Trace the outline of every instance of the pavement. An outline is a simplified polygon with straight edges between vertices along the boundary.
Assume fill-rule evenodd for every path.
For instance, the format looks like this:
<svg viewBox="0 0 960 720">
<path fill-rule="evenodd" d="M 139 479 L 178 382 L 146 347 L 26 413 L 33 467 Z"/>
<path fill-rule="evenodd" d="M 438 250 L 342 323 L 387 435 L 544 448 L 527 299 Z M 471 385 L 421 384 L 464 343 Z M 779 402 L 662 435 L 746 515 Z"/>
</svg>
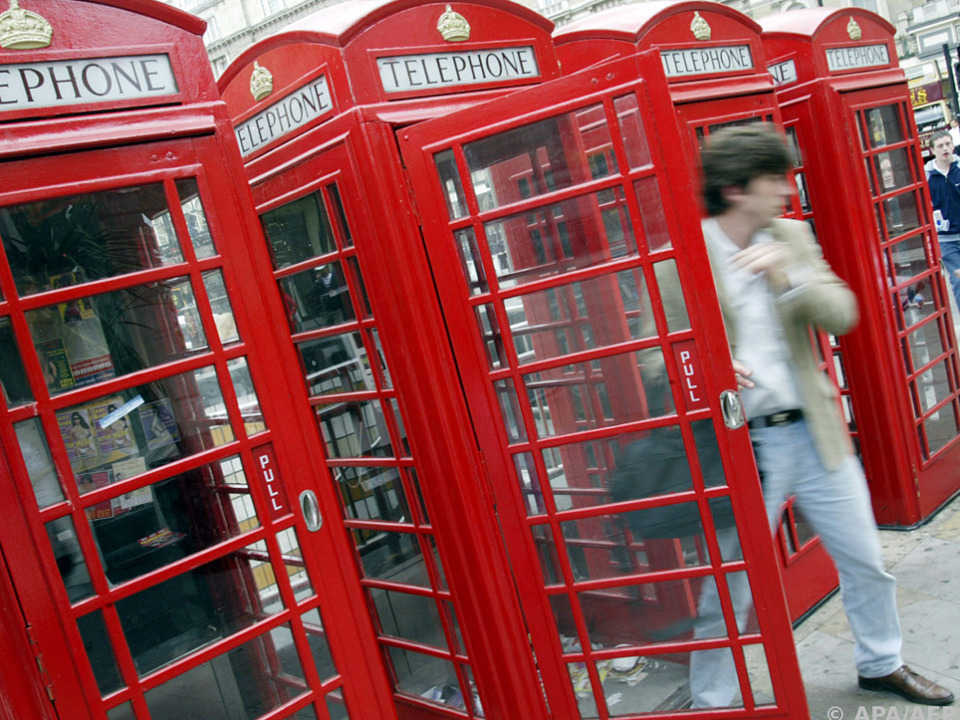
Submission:
<svg viewBox="0 0 960 720">
<path fill-rule="evenodd" d="M 924 524 L 912 530 L 880 530 L 888 570 L 898 579 L 898 604 L 904 639 L 903 656 L 906 663 L 914 670 L 951 690 L 960 698 L 960 498 L 954 498 Z M 960 720 L 960 699 L 954 705 L 941 708 L 913 704 L 892 694 L 866 691 L 858 688 L 853 655 L 854 640 L 842 608 L 839 593 L 835 593 L 795 628 L 794 635 L 812 720 Z"/>
</svg>

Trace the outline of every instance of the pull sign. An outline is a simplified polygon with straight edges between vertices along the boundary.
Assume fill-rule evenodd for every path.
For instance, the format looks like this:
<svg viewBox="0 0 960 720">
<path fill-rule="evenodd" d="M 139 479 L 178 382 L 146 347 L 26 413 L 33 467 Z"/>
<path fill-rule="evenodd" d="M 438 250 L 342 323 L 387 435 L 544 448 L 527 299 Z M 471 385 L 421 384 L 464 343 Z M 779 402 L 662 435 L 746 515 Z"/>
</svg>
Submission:
<svg viewBox="0 0 960 720">
<path fill-rule="evenodd" d="M 680 374 L 681 387 L 685 405 L 687 410 L 706 409 L 708 405 L 702 371 L 695 343 L 691 339 L 673 344 L 674 355 Z"/>
<path fill-rule="evenodd" d="M 271 444 L 267 444 L 254 449 L 253 453 L 257 467 L 257 471 L 266 491 L 268 510 L 271 520 L 275 520 L 289 513 L 290 511 L 282 481 L 280 477 L 275 455 Z"/>
</svg>

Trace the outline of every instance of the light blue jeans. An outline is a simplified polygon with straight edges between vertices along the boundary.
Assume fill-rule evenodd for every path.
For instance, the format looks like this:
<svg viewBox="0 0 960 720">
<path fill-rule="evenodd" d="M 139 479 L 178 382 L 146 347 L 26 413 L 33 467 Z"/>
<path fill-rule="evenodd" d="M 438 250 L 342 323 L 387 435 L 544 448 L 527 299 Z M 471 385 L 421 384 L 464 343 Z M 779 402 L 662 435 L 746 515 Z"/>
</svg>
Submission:
<svg viewBox="0 0 960 720">
<path fill-rule="evenodd" d="M 790 425 L 752 430 L 751 435 L 763 480 L 765 505 L 771 529 L 777 529 L 787 499 L 793 495 L 798 509 L 817 532 L 838 570 L 843 606 L 855 638 L 854 657 L 859 676 L 882 677 L 900 668 L 902 639 L 896 603 L 896 580 L 886 571 L 865 477 L 858 460 L 850 455 L 837 470 L 828 471 L 822 465 L 804 420 Z M 722 707 L 731 705 L 739 687 L 731 650 L 724 648 L 691 653 L 690 680 L 693 707 Z M 700 595 L 695 638 L 726 637 L 715 584 L 706 580 Z M 727 581 L 739 628 L 743 631 L 752 600 L 745 573 L 730 574 Z M 718 531 L 718 538 L 725 561 L 739 556 L 739 543 L 734 527 Z"/>
<path fill-rule="evenodd" d="M 944 266 L 958 309 L 960 309 L 960 278 L 955 274 L 960 268 L 960 236 L 952 235 L 950 236 L 940 236 L 939 241 L 942 262 Z"/>
</svg>

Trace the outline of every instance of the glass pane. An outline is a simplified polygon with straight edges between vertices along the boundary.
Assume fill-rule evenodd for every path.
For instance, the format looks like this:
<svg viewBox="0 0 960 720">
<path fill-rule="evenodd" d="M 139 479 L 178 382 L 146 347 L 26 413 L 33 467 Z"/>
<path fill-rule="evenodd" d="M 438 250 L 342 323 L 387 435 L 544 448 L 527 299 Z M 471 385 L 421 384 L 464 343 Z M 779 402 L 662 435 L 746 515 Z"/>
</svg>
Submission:
<svg viewBox="0 0 960 720">
<path fill-rule="evenodd" d="M 467 211 L 466 199 L 455 161 L 453 150 L 447 150 L 435 155 L 434 159 L 442 187 L 450 219 L 457 219 L 466 215 Z"/>
<path fill-rule="evenodd" d="M 326 187 L 328 200 L 335 214 L 335 218 L 338 222 L 338 229 L 344 242 L 343 243 L 344 247 L 349 247 L 353 246 L 353 238 L 346 216 L 338 186 L 334 183 Z"/>
<path fill-rule="evenodd" d="M 282 610 L 282 603 L 276 588 L 277 577 L 267 559 L 266 544 L 261 541 L 117 601 L 116 609 L 139 674 L 144 675 L 212 642 L 250 626 L 264 617 Z"/>
<path fill-rule="evenodd" d="M 0 317 L 0 385 L 7 405 L 12 407 L 33 401 L 34 397 L 26 376 L 19 347 L 14 335 L 9 317 Z M 60 388 L 62 373 L 66 369 L 61 362 L 41 363 L 48 389 L 53 393 Z"/>
<path fill-rule="evenodd" d="M 334 262 L 283 278 L 279 282 L 287 310 L 291 331 L 296 332 L 327 327 L 356 319 L 348 288 L 345 283 L 339 262 Z"/>
<path fill-rule="evenodd" d="M 273 254 L 274 267 L 280 269 L 319 256 L 335 251 L 337 247 L 329 219 L 320 194 L 311 194 L 263 214 L 261 219 L 266 237 Z"/>
<path fill-rule="evenodd" d="M 32 340 L 42 365 L 48 373 L 48 387 L 53 394 L 190 356 L 207 345 L 197 312 L 194 295 L 188 278 L 176 278 L 49 306 L 25 312 Z"/>
<path fill-rule="evenodd" d="M 609 148 L 612 144 L 602 105 L 596 105 L 478 140 L 464 146 L 464 154 L 481 211 L 562 189 L 617 172 L 616 163 L 609 163 L 598 176 L 599 166 L 590 167 L 584 156 L 603 148 Z"/>
<path fill-rule="evenodd" d="M 373 376 L 370 370 L 367 353 L 360 334 L 355 332 L 329 336 L 296 344 L 301 356 L 308 387 L 311 395 L 376 390 Z"/>
<path fill-rule="evenodd" d="M 218 269 L 203 273 L 203 282 L 210 302 L 219 339 L 224 346 L 240 340 L 234 316 L 222 275 L 222 271 Z"/>
<path fill-rule="evenodd" d="M 507 434 L 509 442 L 524 442 L 528 440 L 515 387 L 512 378 L 507 379 L 495 381 L 494 386 L 502 413 L 504 428 Z M 539 408 L 535 407 L 533 410 L 536 420 L 541 423 L 549 423 L 549 418 L 540 414 Z"/>
<path fill-rule="evenodd" d="M 56 198 L 0 209 L 0 225 L 3 243 L 19 295 L 23 295 L 128 273 L 153 267 L 178 263 L 183 261 L 162 183 Z"/>
<path fill-rule="evenodd" d="M 210 366 L 196 371 L 164 378 L 155 382 L 64 409 L 56 414 L 60 432 L 75 475 L 103 472 L 113 475 L 110 482 L 130 477 L 188 455 L 233 441 L 233 432 L 225 417 L 224 404 L 214 368 Z"/>
<path fill-rule="evenodd" d="M 460 256 L 464 275 L 469 284 L 472 296 L 489 291 L 489 289 L 474 230 L 471 226 L 454 232 L 454 240 Z M 498 235 L 495 226 L 487 230 L 488 240 L 493 262 L 497 268 L 509 263 L 502 235 Z"/>
<path fill-rule="evenodd" d="M 326 706 L 331 720 L 350 720 L 350 716 L 343 702 L 342 698 L 336 696 L 336 695 L 332 693 L 326 696 Z"/>
<path fill-rule="evenodd" d="M 102 492 L 84 509 L 108 579 L 113 585 L 140 576 L 260 526 L 250 495 L 246 492 L 229 492 L 224 480 L 224 468 L 231 469 L 239 459 L 235 457 L 199 467 L 128 493 L 107 495 Z M 109 486 L 118 478 L 109 470 L 79 474 L 78 483 L 80 494 L 87 494 Z M 234 484 L 231 488 L 247 490 L 245 485 Z M 233 482 L 238 482 L 234 471 Z"/>
<path fill-rule="evenodd" d="M 400 691 L 440 705 L 450 704 L 462 706 L 463 699 L 453 663 L 445 659 L 421 653 L 389 646 L 387 650 L 394 669 L 396 686 Z"/>
<path fill-rule="evenodd" d="M 657 178 L 652 176 L 637 181 L 634 185 L 634 189 L 637 199 L 645 238 L 647 242 L 647 246 L 651 252 L 671 248 L 671 240 L 668 226 L 663 206 L 663 196 L 660 191 Z"/>
<path fill-rule="evenodd" d="M 759 706 L 775 704 L 776 699 L 765 651 L 762 645 L 756 644 L 743 647 L 754 703 Z"/>
<path fill-rule="evenodd" d="M 637 169 L 651 164 L 652 160 L 636 95 L 632 94 L 613 99 L 613 103 L 619 124 L 630 169 Z"/>
<path fill-rule="evenodd" d="M 249 370 L 246 357 L 241 357 L 228 361 L 227 366 L 243 419 L 245 430 L 249 436 L 264 431 L 266 428 L 259 402 Z"/>
<path fill-rule="evenodd" d="M 404 592 L 374 588 L 370 590 L 381 628 L 383 634 L 416 642 L 445 650 L 449 650 L 442 626 L 439 609 L 435 600 L 431 597 Z"/>
<path fill-rule="evenodd" d="M 216 249 L 207 223 L 206 217 L 195 177 L 176 180 L 176 185 L 189 236 L 198 259 L 208 258 L 216 254 Z"/>
<path fill-rule="evenodd" d="M 624 255 L 636 253 L 636 244 L 627 212 L 601 210 L 606 205 L 621 203 L 621 192 L 617 189 L 574 198 L 555 204 L 487 223 L 484 228 L 501 288 L 508 288 L 598 264 Z"/>
<path fill-rule="evenodd" d="M 668 403 L 663 402 L 658 388 L 663 382 L 662 357 L 657 349 L 650 351 L 610 356 L 587 362 L 572 364 L 523 376 L 524 387 L 534 414 L 538 435 L 543 437 L 634 421 L 666 414 L 672 411 Z M 646 388 L 651 388 L 651 396 L 647 395 Z"/>
<path fill-rule="evenodd" d="M 205 720 L 253 720 L 300 695 L 302 686 L 302 671 L 288 626 L 281 626 L 271 631 L 190 670 L 145 693 L 146 701 L 152 720 L 182 720 L 185 707 L 189 707 L 192 715 Z"/>
<path fill-rule="evenodd" d="M 873 159 L 875 174 L 872 179 L 873 195 L 878 196 L 906 186 L 913 183 L 910 171 L 909 159 L 906 148 L 896 149 L 877 154 Z"/>
<path fill-rule="evenodd" d="M 135 720 L 135 716 L 132 704 L 129 701 L 108 711 L 107 714 L 108 720 Z"/>
<path fill-rule="evenodd" d="M 496 316 L 494 306 L 488 304 L 475 307 L 475 311 L 483 342 L 487 351 L 488 361 L 491 369 L 496 369 L 507 366 L 508 362 L 502 336 Z M 529 339 L 525 333 L 526 321 L 522 319 L 522 300 L 515 298 L 508 298 L 503 302 L 509 319 L 517 354 L 521 358 L 521 362 L 528 358 L 532 349 Z"/>
<path fill-rule="evenodd" d="M 426 564 L 416 534 L 405 532 L 395 532 L 383 530 L 362 532 L 354 530 L 352 534 L 357 547 L 363 573 L 366 577 L 422 587 L 432 587 Z"/>
<path fill-rule="evenodd" d="M 38 506 L 43 508 L 63 500 L 65 496 L 59 482 L 42 428 L 40 419 L 34 418 L 14 424 L 17 439 Z"/>
<path fill-rule="evenodd" d="M 528 453 L 518 453 L 514 458 L 516 470 L 522 493 L 524 497 L 528 515 L 536 515 L 546 512 L 541 486 L 532 454 Z"/>
<path fill-rule="evenodd" d="M 545 360 L 571 353 L 603 347 L 654 335 L 656 331 L 651 318 L 644 324 L 642 313 L 649 310 L 650 303 L 641 269 L 637 268 L 566 285 L 558 286 L 508 300 L 511 330 L 521 363 Z"/>
<path fill-rule="evenodd" d="M 930 416 L 924 423 L 924 429 L 926 434 L 928 451 L 930 456 L 944 447 L 958 435 L 958 423 L 955 409 L 951 404 Z"/>
<path fill-rule="evenodd" d="M 668 325 L 668 331 L 673 332 L 690 329 L 690 323 L 682 291 L 682 284 L 679 278 L 679 273 L 675 261 L 671 259 L 653 264 L 658 286 L 661 290 L 661 296 Z"/>
<path fill-rule="evenodd" d="M 887 232 L 893 236 L 919 228 L 920 220 L 918 209 L 918 202 L 919 198 L 914 192 L 895 196 L 882 202 L 883 211 Z"/>
<path fill-rule="evenodd" d="M 876 148 L 889 144 L 893 144 L 904 140 L 904 132 L 899 104 L 893 104 L 866 110 L 866 116 L 868 141 L 871 148 Z"/>
<path fill-rule="evenodd" d="M 77 625 L 101 695 L 105 695 L 121 688 L 124 684 L 121 678 L 111 643 L 109 639 L 101 610 L 97 610 L 89 614 L 78 618 Z"/>
<path fill-rule="evenodd" d="M 315 410 L 326 443 L 328 458 L 373 456 L 378 457 L 394 457 L 394 452 L 384 416 L 385 411 L 379 400 L 342 402 L 329 405 L 318 405 Z"/>
<path fill-rule="evenodd" d="M 599 718 L 599 714 L 593 688 L 585 662 L 577 662 L 568 664 L 568 669 L 572 686 L 577 698 L 579 714 L 583 720 L 588 720 Z"/>
<path fill-rule="evenodd" d="M 411 522 L 411 516 L 402 484 L 400 470 L 394 467 L 361 467 L 349 466 L 335 469 L 335 476 L 340 488 L 345 515 L 351 519 L 387 522 Z"/>
<path fill-rule="evenodd" d="M 93 590 L 87 565 L 78 541 L 74 523 L 70 516 L 49 521 L 45 527 L 54 557 L 70 601 L 74 602 L 93 595 Z"/>
<path fill-rule="evenodd" d="M 923 236 L 917 235 L 905 239 L 889 247 L 891 262 L 887 263 L 889 282 L 891 286 L 900 284 L 929 270 L 930 266 L 927 259 L 926 246 Z"/>
<path fill-rule="evenodd" d="M 321 681 L 326 681 L 338 674 L 330 651 L 321 617 L 318 609 L 313 609 L 302 616 L 305 632 L 311 649 L 311 653 Z"/>
</svg>

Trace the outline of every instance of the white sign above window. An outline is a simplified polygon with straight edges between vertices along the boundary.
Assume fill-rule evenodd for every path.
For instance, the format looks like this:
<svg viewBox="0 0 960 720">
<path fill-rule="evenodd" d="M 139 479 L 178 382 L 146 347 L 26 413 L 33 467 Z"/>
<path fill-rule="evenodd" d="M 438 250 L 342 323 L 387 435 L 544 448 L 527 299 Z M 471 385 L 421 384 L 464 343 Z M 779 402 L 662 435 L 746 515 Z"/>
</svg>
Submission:
<svg viewBox="0 0 960 720">
<path fill-rule="evenodd" d="M 540 72 L 533 46 L 518 47 L 381 57 L 377 61 L 383 89 L 388 94 L 484 84 L 495 84 L 513 80 L 540 78 Z"/>
<path fill-rule="evenodd" d="M 0 111 L 112 102 L 175 95 L 179 92 L 169 57 L 163 54 L 115 57 L 74 59 L 67 60 L 0 65 Z"/>
</svg>

